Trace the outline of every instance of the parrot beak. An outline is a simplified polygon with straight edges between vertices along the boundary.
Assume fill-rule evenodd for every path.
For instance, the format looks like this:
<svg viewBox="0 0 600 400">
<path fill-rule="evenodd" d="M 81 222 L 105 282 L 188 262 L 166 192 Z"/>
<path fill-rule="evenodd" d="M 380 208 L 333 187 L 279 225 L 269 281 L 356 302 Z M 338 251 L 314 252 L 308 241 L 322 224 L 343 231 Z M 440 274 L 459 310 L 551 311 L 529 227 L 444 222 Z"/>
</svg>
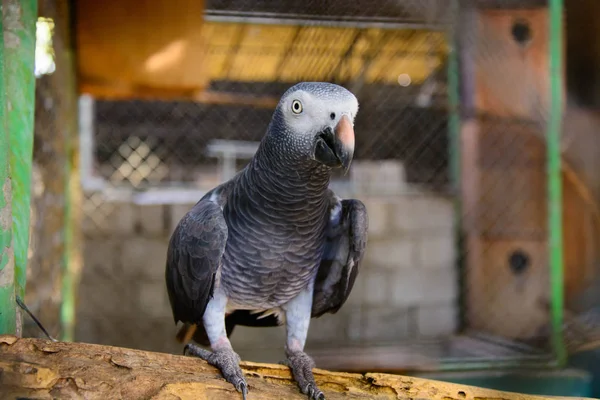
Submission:
<svg viewBox="0 0 600 400">
<path fill-rule="evenodd" d="M 348 171 L 353 157 L 354 147 L 354 132 L 352 124 L 349 118 L 344 114 L 334 129 L 327 128 L 318 135 L 315 146 L 314 159 L 330 167 L 343 167 L 345 173 Z"/>
<path fill-rule="evenodd" d="M 340 161 L 345 173 L 348 171 L 353 157 L 355 142 L 355 137 L 352 124 L 349 118 L 344 114 L 335 128 L 336 146 L 335 148 L 337 157 Z"/>
</svg>

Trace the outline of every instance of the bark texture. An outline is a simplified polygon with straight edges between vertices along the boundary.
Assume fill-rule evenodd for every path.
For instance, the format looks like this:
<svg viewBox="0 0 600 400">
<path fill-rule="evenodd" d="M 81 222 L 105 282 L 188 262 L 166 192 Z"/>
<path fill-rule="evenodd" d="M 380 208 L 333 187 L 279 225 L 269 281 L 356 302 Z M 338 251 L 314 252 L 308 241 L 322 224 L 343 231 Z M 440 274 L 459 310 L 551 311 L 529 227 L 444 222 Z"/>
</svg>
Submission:
<svg viewBox="0 0 600 400">
<path fill-rule="evenodd" d="M 221 378 L 217 370 L 201 360 L 195 358 L 114 347 L 79 343 L 53 342 L 41 339 L 21 339 L 9 335 L 0 337 L 0 399 L 28 398 L 43 399 L 195 399 L 241 399 L 241 395 L 229 384 Z M 383 399 L 482 400 L 486 399 L 536 400 L 544 397 L 516 394 L 397 375 L 375 373 L 359 374 L 337 373 L 315 369 L 316 382 L 330 400 L 341 399 Z M 306 399 L 291 380 L 288 368 L 280 365 L 263 364 L 243 362 L 242 367 L 249 385 L 249 399 Z"/>
</svg>

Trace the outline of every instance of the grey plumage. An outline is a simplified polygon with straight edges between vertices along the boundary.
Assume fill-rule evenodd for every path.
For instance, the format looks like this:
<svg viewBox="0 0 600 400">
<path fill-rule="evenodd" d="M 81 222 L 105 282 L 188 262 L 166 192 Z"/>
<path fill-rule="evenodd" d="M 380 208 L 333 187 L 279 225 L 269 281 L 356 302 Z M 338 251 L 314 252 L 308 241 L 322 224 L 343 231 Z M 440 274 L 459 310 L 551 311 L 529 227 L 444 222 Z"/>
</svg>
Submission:
<svg viewBox="0 0 600 400">
<path fill-rule="evenodd" d="M 255 155 L 246 167 L 232 179 L 207 193 L 181 221 L 172 235 L 167 255 L 166 282 L 175 321 L 197 325 L 196 341 L 213 348 L 213 353 L 192 347 L 192 352 L 219 367 L 226 378 L 245 394 L 246 388 L 241 371 L 226 373 L 225 365 L 236 361 L 227 338 L 236 324 L 255 326 L 270 326 L 286 322 L 288 333 L 286 351 L 290 365 L 302 391 L 314 398 L 325 398 L 314 382 L 310 368 L 311 361 L 303 350 L 309 318 L 338 311 L 351 291 L 366 246 L 368 221 L 365 206 L 359 200 L 340 200 L 328 187 L 332 167 L 348 167 L 353 154 L 354 140 L 352 124 L 358 108 L 356 98 L 341 86 L 323 83 L 301 83 L 289 89 L 283 96 Z"/>
<path fill-rule="evenodd" d="M 333 203 L 339 210 L 339 216 L 336 220 L 330 221 L 325 249 L 315 282 L 312 310 L 312 317 L 319 317 L 326 313 L 336 313 L 347 299 L 353 287 L 359 269 L 359 265 L 365 250 L 367 239 L 368 220 L 365 206 L 362 202 L 355 200 L 345 200 Z"/>
<path fill-rule="evenodd" d="M 208 201 L 201 201 L 181 220 L 171 238 L 167 258 L 167 271 L 166 278 L 169 297 L 175 318 L 186 322 L 201 323 L 204 312 L 209 299 L 213 295 L 215 278 L 219 268 L 227 239 L 227 225 L 218 205 Z"/>
</svg>

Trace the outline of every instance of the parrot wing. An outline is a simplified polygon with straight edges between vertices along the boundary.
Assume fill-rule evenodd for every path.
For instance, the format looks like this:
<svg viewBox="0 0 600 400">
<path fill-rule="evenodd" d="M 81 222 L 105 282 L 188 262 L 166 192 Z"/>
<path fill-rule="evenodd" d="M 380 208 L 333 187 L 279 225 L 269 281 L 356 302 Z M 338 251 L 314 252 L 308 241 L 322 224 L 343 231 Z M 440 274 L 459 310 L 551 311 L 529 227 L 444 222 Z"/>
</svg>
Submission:
<svg viewBox="0 0 600 400">
<path fill-rule="evenodd" d="M 220 206 L 206 197 L 198 202 L 180 221 L 171 237 L 168 249 L 165 275 L 167 288 L 175 322 L 182 322 L 202 325 L 202 318 L 208 303 L 213 294 L 215 280 L 220 267 L 228 236 L 227 225 Z"/>
<path fill-rule="evenodd" d="M 367 242 L 368 220 L 366 206 L 359 200 L 340 200 L 332 194 L 333 204 L 323 257 L 315 280 L 312 310 L 312 317 L 319 317 L 326 313 L 336 313 L 347 299 L 351 291 L 358 273 L 360 264 L 364 254 Z"/>
</svg>

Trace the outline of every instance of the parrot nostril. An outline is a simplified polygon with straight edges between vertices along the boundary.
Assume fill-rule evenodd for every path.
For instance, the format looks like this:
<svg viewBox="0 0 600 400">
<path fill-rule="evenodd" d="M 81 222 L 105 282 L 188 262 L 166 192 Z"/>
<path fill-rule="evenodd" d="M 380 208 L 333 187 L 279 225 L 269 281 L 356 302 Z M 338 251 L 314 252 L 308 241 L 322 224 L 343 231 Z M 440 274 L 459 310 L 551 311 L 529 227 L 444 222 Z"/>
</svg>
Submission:
<svg viewBox="0 0 600 400">
<path fill-rule="evenodd" d="M 332 112 L 330 115 L 331 120 L 334 120 L 336 116 L 336 114 Z"/>
</svg>

